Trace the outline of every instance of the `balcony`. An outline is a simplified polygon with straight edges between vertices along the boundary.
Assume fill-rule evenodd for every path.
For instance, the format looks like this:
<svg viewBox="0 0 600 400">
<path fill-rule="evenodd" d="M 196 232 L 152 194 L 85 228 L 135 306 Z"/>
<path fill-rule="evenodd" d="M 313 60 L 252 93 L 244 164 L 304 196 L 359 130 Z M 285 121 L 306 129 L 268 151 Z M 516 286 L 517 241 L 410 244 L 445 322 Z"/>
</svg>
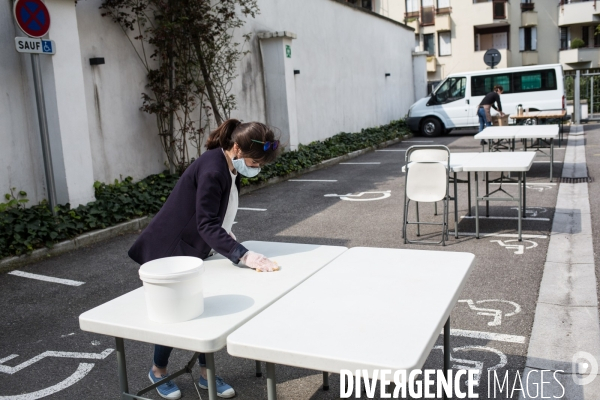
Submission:
<svg viewBox="0 0 600 400">
<path fill-rule="evenodd" d="M 521 17 L 521 26 L 524 27 L 538 26 L 537 17 L 537 12 L 535 11 L 528 11 L 526 12 L 522 12 Z M 524 4 L 529 4 L 527 3 L 521 3 Z"/>
<path fill-rule="evenodd" d="M 484 60 L 484 55 L 486 51 L 475 51 L 474 54 L 474 61 L 471 65 L 473 70 L 481 70 L 490 69 L 490 67 L 485 64 Z M 494 69 L 506 68 L 512 66 L 510 62 L 511 54 L 510 50 L 506 49 L 499 49 L 501 56 L 501 60 L 498 65 L 494 65 Z"/>
<path fill-rule="evenodd" d="M 437 65 L 437 61 L 435 56 L 428 56 L 427 59 L 427 71 L 428 73 L 432 72 L 436 72 Z"/>
<path fill-rule="evenodd" d="M 563 50 L 559 51 L 559 62 L 565 66 L 565 69 L 594 68 L 598 68 L 600 64 L 600 48 L 579 48 L 575 49 Z"/>
<path fill-rule="evenodd" d="M 574 2 L 572 1 L 568 4 L 560 3 L 559 10 L 558 26 L 564 26 L 580 24 L 600 23 L 600 5 L 596 6 L 596 1 L 584 1 Z"/>
<path fill-rule="evenodd" d="M 452 26 L 451 18 L 450 14 L 446 13 L 448 14 L 438 14 L 435 19 L 435 27 L 436 31 L 450 31 Z"/>
<path fill-rule="evenodd" d="M 533 65 L 537 65 L 538 63 L 538 52 L 536 51 L 523 51 L 522 53 L 521 51 L 522 61 L 522 65 L 524 66 Z"/>
<path fill-rule="evenodd" d="M 415 34 L 419 34 L 420 30 L 420 24 L 418 18 L 411 18 L 406 21 L 406 25 L 409 27 L 413 28 L 415 30 Z"/>
<path fill-rule="evenodd" d="M 508 24 L 510 20 L 510 7 L 506 1 L 502 0 L 495 0 L 493 1 L 477 2 L 473 4 L 473 15 L 477 15 L 477 24 L 474 26 L 481 28 L 492 27 L 504 24 Z"/>
</svg>

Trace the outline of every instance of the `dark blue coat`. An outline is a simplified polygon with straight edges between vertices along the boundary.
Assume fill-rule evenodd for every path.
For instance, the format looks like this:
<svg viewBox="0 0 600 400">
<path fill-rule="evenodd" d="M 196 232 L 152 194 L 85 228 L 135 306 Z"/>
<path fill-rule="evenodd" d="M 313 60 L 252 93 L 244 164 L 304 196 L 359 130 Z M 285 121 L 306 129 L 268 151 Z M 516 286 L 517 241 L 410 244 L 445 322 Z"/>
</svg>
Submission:
<svg viewBox="0 0 600 400">
<path fill-rule="evenodd" d="M 237 264 L 239 260 L 248 250 L 229 236 L 222 226 L 228 203 L 232 182 L 227 162 L 223 151 L 219 148 L 206 151 L 186 169 L 162 208 L 143 231 L 131 248 L 128 253 L 133 260 L 140 264 L 156 259 L 171 256 L 191 256 L 205 259 L 209 254 L 211 248 Z M 239 193 L 240 183 L 239 172 L 235 183 Z"/>
</svg>

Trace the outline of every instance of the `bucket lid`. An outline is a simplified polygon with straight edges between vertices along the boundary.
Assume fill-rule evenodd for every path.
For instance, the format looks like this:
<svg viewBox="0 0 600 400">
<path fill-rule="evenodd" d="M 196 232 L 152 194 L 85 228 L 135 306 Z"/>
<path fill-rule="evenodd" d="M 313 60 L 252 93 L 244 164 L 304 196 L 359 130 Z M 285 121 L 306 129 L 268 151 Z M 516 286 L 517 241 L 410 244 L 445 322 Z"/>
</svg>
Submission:
<svg viewBox="0 0 600 400">
<path fill-rule="evenodd" d="M 144 281 L 150 280 L 155 281 L 170 281 L 174 280 L 185 279 L 195 274 L 204 272 L 203 260 L 199 258 L 186 256 L 177 256 L 175 257 L 170 257 L 162 258 L 150 261 L 142 265 L 139 270 L 140 279 Z"/>
</svg>

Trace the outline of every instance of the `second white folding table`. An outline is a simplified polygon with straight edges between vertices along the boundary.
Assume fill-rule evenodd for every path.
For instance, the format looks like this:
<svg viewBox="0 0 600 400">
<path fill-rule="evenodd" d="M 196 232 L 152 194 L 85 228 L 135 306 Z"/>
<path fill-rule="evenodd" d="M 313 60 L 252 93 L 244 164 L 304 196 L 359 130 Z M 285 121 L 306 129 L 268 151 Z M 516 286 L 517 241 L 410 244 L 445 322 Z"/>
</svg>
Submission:
<svg viewBox="0 0 600 400">
<path fill-rule="evenodd" d="M 524 145 L 523 150 L 528 151 L 527 140 L 536 141 L 529 148 L 534 150 L 550 158 L 550 181 L 553 182 L 554 145 L 554 141 L 559 138 L 559 127 L 556 125 L 514 125 L 512 126 L 499 126 L 487 127 L 481 132 L 475 135 L 474 139 L 488 141 L 488 151 L 497 151 L 504 149 L 514 151 L 516 140 L 523 140 Z M 549 153 L 545 152 L 546 147 L 542 147 L 545 143 L 549 146 Z M 502 142 L 508 140 L 508 144 Z"/>
</svg>

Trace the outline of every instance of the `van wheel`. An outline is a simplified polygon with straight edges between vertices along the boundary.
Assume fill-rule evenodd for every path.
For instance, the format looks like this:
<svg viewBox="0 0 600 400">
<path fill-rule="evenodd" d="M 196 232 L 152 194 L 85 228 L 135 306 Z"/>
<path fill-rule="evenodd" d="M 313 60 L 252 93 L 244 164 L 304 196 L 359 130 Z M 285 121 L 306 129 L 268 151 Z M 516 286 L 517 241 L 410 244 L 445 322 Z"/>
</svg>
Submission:
<svg viewBox="0 0 600 400">
<path fill-rule="evenodd" d="M 440 136 L 443 130 L 442 124 L 437 118 L 429 117 L 424 119 L 421 125 L 421 135 L 428 137 L 435 137 Z"/>
</svg>

